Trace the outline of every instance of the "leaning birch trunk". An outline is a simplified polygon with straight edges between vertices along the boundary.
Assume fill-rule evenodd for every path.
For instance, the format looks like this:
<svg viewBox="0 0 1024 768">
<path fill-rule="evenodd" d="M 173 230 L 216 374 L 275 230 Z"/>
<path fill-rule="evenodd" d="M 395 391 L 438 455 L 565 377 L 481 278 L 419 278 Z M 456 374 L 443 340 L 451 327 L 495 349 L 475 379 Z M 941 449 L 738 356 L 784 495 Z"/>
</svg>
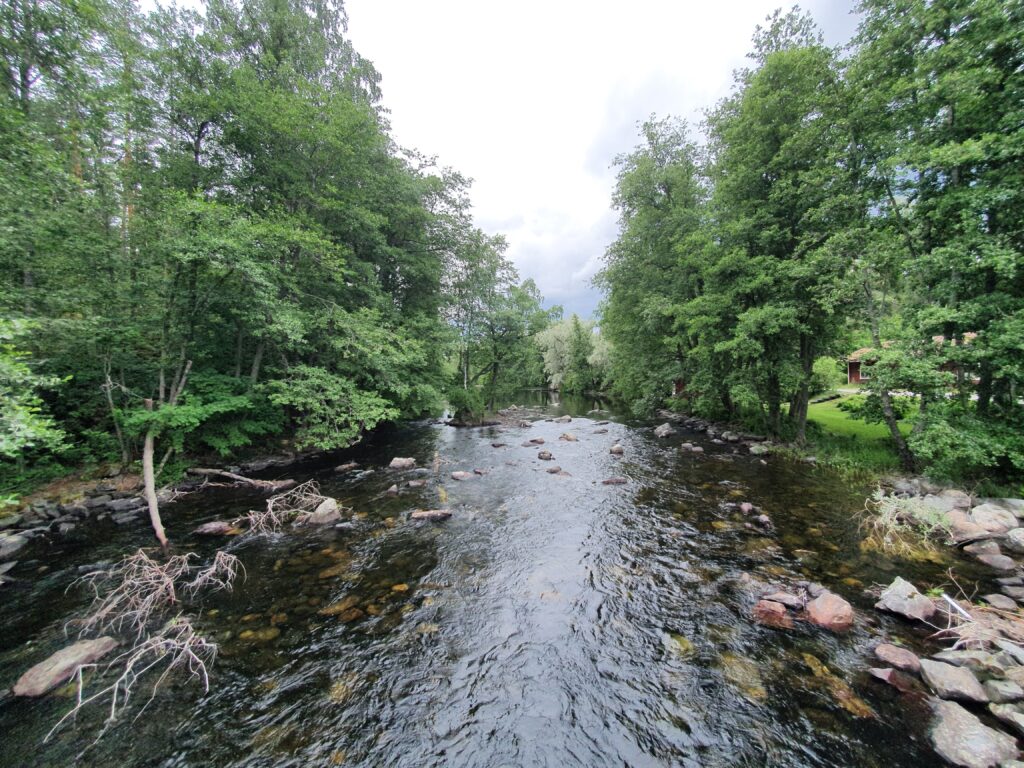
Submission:
<svg viewBox="0 0 1024 768">
<path fill-rule="evenodd" d="M 163 548 L 167 548 L 168 542 L 161 520 L 155 486 L 154 458 L 155 426 L 151 425 L 148 429 L 145 436 L 142 461 L 143 465 L 143 476 L 145 496 L 147 501 L 151 523 L 157 538 Z M 145 399 L 144 404 L 147 411 L 153 412 L 153 399 Z"/>
</svg>

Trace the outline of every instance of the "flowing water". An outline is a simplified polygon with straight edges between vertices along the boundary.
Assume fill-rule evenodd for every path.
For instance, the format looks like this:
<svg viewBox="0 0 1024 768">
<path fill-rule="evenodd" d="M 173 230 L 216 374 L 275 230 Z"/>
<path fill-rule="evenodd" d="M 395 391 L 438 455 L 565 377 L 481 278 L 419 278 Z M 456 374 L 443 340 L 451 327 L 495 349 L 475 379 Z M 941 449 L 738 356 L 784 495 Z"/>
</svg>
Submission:
<svg viewBox="0 0 1024 768">
<path fill-rule="evenodd" d="M 319 479 L 322 491 L 354 509 L 357 519 L 345 527 L 211 541 L 189 533 L 199 522 L 233 517 L 262 503 L 260 496 L 235 489 L 208 489 L 166 507 L 167 532 L 180 551 L 194 550 L 207 560 L 222 545 L 243 561 L 247 576 L 234 590 L 190 607 L 200 627 L 221 645 L 208 694 L 183 681 L 164 687 L 134 721 L 149 692 L 140 687 L 126 716 L 90 747 L 105 712 L 95 708 L 42 744 L 43 736 L 73 703 L 69 690 L 37 700 L 0 701 L 0 753 L 5 766 L 515 766 L 926 766 L 940 764 L 924 744 L 920 717 L 865 675 L 874 642 L 907 629 L 874 613 L 863 589 L 901 575 L 937 584 L 943 564 L 912 567 L 860 549 L 856 518 L 867 491 L 822 470 L 777 458 L 759 459 L 692 434 L 657 440 L 650 428 L 587 412 L 594 404 L 576 402 L 535 410 L 531 427 L 460 429 L 424 422 L 381 433 L 348 454 L 287 470 L 288 477 Z M 116 559 L 149 539 L 142 519 L 136 525 L 86 524 L 82 538 L 35 549 L 0 595 L 0 687 L 9 687 L 23 670 L 65 643 L 64 621 L 87 605 L 87 594 L 70 584 L 85 563 Z M 802 625 L 784 632 L 757 626 L 749 617 L 755 596 L 744 573 L 763 581 L 812 578 L 852 600 L 862 620 L 842 637 Z M 729 502 L 751 501 L 770 515 L 777 526 L 768 534 L 747 528 Z M 443 524 L 408 521 L 410 510 L 443 506 L 454 512 Z M 392 456 L 414 456 L 423 470 L 402 472 L 385 469 Z M 385 489 L 419 477 L 428 483 L 391 499 Z M 539 436 L 555 457 L 548 463 L 522 442 Z M 332 466 L 350 458 L 373 473 L 335 473 Z M 324 616 L 320 611 L 342 601 L 358 611 Z M 874 714 L 854 716 L 850 699 L 862 699 Z M 486 472 L 460 483 L 451 479 L 452 470 Z M 684 440 L 705 446 L 703 456 L 678 450 Z M 628 478 L 626 485 L 602 485 L 612 475 Z M 621 459 L 608 453 L 616 441 L 626 449 Z M 569 425 L 545 420 L 569 412 Z"/>
</svg>

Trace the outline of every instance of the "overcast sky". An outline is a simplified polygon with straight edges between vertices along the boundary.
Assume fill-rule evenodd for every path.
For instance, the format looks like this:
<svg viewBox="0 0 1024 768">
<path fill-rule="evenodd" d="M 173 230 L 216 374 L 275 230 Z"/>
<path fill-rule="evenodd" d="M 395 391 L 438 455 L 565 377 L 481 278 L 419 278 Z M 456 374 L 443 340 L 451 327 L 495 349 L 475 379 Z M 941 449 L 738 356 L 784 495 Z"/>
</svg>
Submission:
<svg viewBox="0 0 1024 768">
<path fill-rule="evenodd" d="M 402 145 L 430 154 L 474 180 L 471 193 L 477 225 L 488 232 L 505 234 L 521 278 L 533 277 L 548 302 L 589 317 L 600 298 L 590 282 L 616 232 L 616 213 L 610 209 L 614 157 L 637 144 L 637 123 L 651 114 L 681 116 L 698 125 L 703 111 L 729 92 L 733 70 L 744 65 L 754 27 L 779 5 L 778 0 L 545 0 L 521 0 L 515 3 L 471 0 L 346 0 L 350 36 L 357 50 L 372 61 L 383 76 L 383 103 L 390 111 L 394 137 Z M 855 29 L 852 0 L 814 0 L 801 4 L 820 23 L 829 45 L 846 42 Z"/>
</svg>

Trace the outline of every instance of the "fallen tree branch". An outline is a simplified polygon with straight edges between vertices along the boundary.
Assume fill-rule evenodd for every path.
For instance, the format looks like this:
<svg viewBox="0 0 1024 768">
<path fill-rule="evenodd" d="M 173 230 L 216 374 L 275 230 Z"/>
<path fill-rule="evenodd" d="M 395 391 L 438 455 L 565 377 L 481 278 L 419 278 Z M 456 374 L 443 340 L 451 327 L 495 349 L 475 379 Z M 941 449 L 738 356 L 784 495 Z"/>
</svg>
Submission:
<svg viewBox="0 0 1024 768">
<path fill-rule="evenodd" d="M 224 470 L 209 468 L 189 468 L 186 473 L 207 477 L 223 477 L 231 480 L 237 484 L 246 484 L 267 492 L 273 492 L 282 491 L 295 486 L 296 482 L 290 479 L 269 481 L 249 478 Z"/>
</svg>

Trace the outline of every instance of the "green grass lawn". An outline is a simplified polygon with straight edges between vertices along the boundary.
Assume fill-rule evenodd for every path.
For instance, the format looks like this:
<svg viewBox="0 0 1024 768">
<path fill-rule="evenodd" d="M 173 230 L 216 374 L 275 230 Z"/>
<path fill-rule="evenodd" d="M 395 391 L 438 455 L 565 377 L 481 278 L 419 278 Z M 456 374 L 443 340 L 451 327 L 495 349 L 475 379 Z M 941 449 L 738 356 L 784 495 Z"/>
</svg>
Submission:
<svg viewBox="0 0 1024 768">
<path fill-rule="evenodd" d="M 827 463 L 855 471 L 880 472 L 893 471 L 899 468 L 898 457 L 892 444 L 888 429 L 885 424 L 870 424 L 853 417 L 839 408 L 839 403 L 847 398 L 809 405 L 808 420 L 818 427 L 809 430 L 808 438 L 816 455 Z M 900 429 L 905 435 L 910 429 L 910 424 L 900 421 Z"/>
</svg>

